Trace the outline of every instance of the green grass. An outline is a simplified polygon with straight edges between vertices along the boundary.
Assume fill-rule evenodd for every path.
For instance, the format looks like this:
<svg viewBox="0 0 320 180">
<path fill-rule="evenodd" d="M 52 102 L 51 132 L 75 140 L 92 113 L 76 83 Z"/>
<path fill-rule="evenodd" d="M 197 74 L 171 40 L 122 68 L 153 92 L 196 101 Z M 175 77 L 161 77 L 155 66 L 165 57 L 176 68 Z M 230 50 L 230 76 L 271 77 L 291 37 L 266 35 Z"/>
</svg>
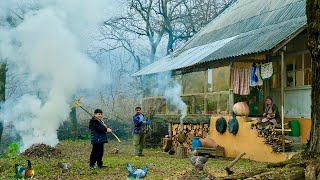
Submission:
<svg viewBox="0 0 320 180">
<path fill-rule="evenodd" d="M 60 176 L 60 170 L 58 166 L 58 162 L 66 162 L 70 160 L 72 161 L 72 167 L 69 176 L 63 175 L 63 179 L 79 179 L 83 180 L 102 179 L 126 179 L 128 174 L 125 165 L 128 161 L 134 167 L 140 168 L 148 164 L 149 168 L 148 173 L 145 179 L 147 180 L 166 179 L 181 179 L 181 174 L 185 177 L 190 175 L 191 179 L 205 179 L 203 174 L 196 175 L 193 170 L 193 166 L 189 162 L 187 158 L 182 159 L 175 156 L 164 153 L 160 149 L 145 149 L 144 155 L 146 156 L 137 158 L 133 154 L 132 142 L 129 141 L 120 143 L 115 142 L 111 142 L 105 145 L 105 151 L 103 159 L 104 163 L 109 168 L 94 170 L 89 170 L 89 157 L 91 150 L 91 145 L 88 139 L 87 141 L 61 141 L 57 147 L 61 150 L 62 155 L 58 157 L 46 158 L 30 158 L 36 173 L 34 179 L 58 179 Z M 0 158 L 0 179 L 14 179 L 14 164 L 18 163 L 26 165 L 26 157 L 19 155 L 13 156 L 4 156 Z M 210 158 L 205 167 L 205 172 L 213 175 L 219 177 L 227 175 L 223 168 L 233 159 L 217 158 L 218 159 Z M 249 170 L 256 167 L 261 167 L 266 164 L 262 163 L 241 159 L 232 169 L 236 172 L 241 172 Z M 119 154 L 113 154 L 111 150 L 115 148 L 119 150 Z"/>
</svg>

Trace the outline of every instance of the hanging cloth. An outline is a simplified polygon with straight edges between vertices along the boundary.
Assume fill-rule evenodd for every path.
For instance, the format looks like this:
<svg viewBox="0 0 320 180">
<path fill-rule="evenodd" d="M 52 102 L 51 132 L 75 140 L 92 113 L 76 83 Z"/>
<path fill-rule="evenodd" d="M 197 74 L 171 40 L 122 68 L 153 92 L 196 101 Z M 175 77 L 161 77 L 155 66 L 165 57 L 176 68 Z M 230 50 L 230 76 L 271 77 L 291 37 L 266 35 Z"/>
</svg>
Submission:
<svg viewBox="0 0 320 180">
<path fill-rule="evenodd" d="M 239 94 L 240 87 L 240 83 L 239 80 L 240 72 L 239 68 L 232 68 L 232 87 L 234 94 Z"/>
<path fill-rule="evenodd" d="M 269 63 L 265 63 L 261 65 L 261 78 L 264 80 L 271 78 L 273 74 L 273 69 L 272 62 L 267 62 Z"/>
<path fill-rule="evenodd" d="M 258 86 L 262 86 L 263 85 L 263 81 L 261 77 L 260 69 L 260 65 L 257 65 L 256 71 L 256 75 L 258 78 L 257 86 L 258 84 Z"/>
<path fill-rule="evenodd" d="M 258 76 L 256 75 L 257 67 L 255 64 L 254 66 L 250 68 L 250 86 L 257 86 L 258 80 Z"/>
<path fill-rule="evenodd" d="M 233 68 L 232 79 L 232 86 L 234 94 L 245 95 L 249 95 L 250 93 L 250 86 L 249 88 L 250 80 L 250 68 Z"/>
</svg>

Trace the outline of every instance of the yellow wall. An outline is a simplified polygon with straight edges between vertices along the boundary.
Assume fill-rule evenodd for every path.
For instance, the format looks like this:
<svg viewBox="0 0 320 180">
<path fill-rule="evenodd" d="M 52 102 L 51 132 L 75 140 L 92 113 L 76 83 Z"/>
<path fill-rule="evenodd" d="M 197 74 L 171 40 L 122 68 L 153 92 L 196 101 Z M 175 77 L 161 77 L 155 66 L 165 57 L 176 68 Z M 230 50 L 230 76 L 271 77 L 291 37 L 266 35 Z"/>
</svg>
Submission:
<svg viewBox="0 0 320 180">
<path fill-rule="evenodd" d="M 215 125 L 216 120 L 221 117 L 212 116 L 210 124 L 210 133 L 209 137 L 215 141 L 221 146 L 225 148 L 225 155 L 228 157 L 235 157 L 242 152 L 245 152 L 246 154 L 244 158 L 258 161 L 267 162 L 278 162 L 283 161 L 292 157 L 293 153 L 279 153 L 273 152 L 271 146 L 267 145 L 263 142 L 265 138 L 258 137 L 258 133 L 256 129 L 251 129 L 251 122 L 244 122 L 249 118 L 237 116 L 237 118 L 239 125 L 239 129 L 236 135 L 229 133 L 228 130 L 222 134 L 221 134 L 216 130 Z M 224 116 L 227 122 L 232 117 L 228 116 Z"/>
<path fill-rule="evenodd" d="M 285 122 L 287 122 L 291 120 L 297 120 L 299 121 L 300 131 L 300 140 L 301 142 L 305 142 L 305 144 L 310 137 L 311 123 L 311 119 L 309 118 L 285 118 Z"/>
</svg>

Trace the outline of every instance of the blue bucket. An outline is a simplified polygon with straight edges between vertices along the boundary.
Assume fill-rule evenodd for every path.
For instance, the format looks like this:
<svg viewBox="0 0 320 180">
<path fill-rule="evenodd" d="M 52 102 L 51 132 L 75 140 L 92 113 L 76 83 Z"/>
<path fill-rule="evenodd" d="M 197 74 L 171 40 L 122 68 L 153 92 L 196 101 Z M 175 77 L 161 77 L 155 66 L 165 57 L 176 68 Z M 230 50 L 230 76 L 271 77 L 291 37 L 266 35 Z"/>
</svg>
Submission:
<svg viewBox="0 0 320 180">
<path fill-rule="evenodd" d="M 196 150 L 195 149 L 202 146 L 200 141 L 199 138 L 200 137 L 193 137 L 192 142 L 192 150 Z"/>
</svg>

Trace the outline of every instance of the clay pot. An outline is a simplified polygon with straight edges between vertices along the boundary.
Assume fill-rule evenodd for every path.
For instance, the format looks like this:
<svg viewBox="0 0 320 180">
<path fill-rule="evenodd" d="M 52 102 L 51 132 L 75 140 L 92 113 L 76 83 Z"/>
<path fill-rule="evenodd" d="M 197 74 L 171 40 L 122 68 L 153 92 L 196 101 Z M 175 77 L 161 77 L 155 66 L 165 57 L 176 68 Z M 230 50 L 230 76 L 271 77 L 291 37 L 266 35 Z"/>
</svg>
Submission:
<svg viewBox="0 0 320 180">
<path fill-rule="evenodd" d="M 219 145 L 217 143 L 210 138 L 208 137 L 204 138 L 200 138 L 200 140 L 199 140 L 201 143 L 202 147 L 216 147 Z"/>
<path fill-rule="evenodd" d="M 234 104 L 233 108 L 233 112 L 237 115 L 242 116 L 248 116 L 250 111 L 249 112 L 249 107 L 246 102 L 239 102 L 235 104 Z"/>
</svg>

